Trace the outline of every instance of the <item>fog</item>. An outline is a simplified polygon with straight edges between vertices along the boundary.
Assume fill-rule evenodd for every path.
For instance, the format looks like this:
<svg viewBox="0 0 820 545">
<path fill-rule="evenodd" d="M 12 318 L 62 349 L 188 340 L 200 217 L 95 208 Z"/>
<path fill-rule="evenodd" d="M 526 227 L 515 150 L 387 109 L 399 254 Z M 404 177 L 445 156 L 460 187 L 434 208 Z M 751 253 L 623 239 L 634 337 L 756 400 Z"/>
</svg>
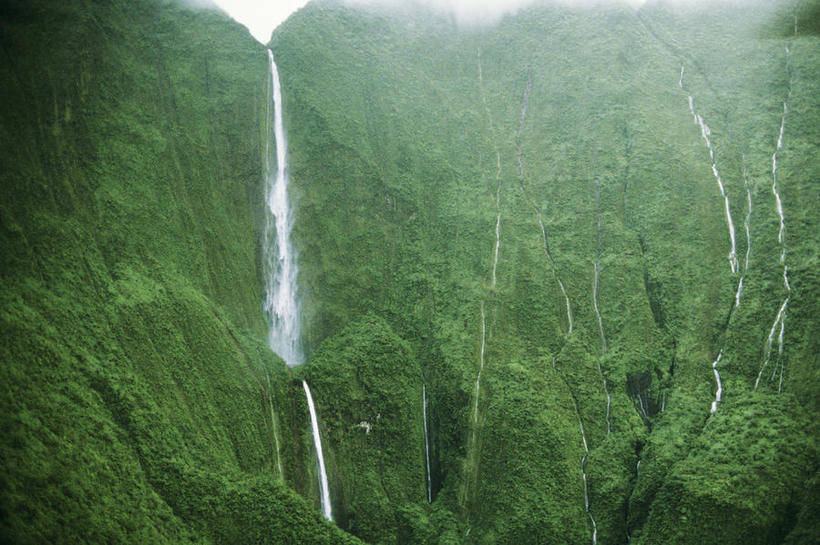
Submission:
<svg viewBox="0 0 820 545">
<path fill-rule="evenodd" d="M 384 6 L 404 8 L 413 3 L 429 8 L 434 11 L 444 14 L 450 14 L 458 24 L 466 26 L 478 26 L 494 24 L 505 15 L 512 14 L 529 5 L 546 2 L 543 0 L 397 0 L 342 0 L 350 5 L 369 6 Z M 551 0 L 552 2 L 565 5 L 588 6 L 599 4 L 628 4 L 636 7 L 642 5 L 645 0 Z"/>
<path fill-rule="evenodd" d="M 424 6 L 438 13 L 451 15 L 459 25 L 470 26 L 492 25 L 505 15 L 514 13 L 522 8 L 546 0 L 340 0 L 350 5 L 389 7 L 400 9 L 406 9 L 414 4 Z M 295 11 L 305 5 L 309 0 L 212 0 L 233 18 L 247 27 L 253 36 L 262 43 L 267 43 L 273 30 Z M 627 4 L 637 8 L 647 0 L 550 0 L 560 4 L 574 6 L 592 6 L 600 4 Z M 684 4 L 704 3 L 711 0 L 660 0 L 665 3 Z M 183 0 L 183 2 L 208 2 L 211 0 Z"/>
</svg>

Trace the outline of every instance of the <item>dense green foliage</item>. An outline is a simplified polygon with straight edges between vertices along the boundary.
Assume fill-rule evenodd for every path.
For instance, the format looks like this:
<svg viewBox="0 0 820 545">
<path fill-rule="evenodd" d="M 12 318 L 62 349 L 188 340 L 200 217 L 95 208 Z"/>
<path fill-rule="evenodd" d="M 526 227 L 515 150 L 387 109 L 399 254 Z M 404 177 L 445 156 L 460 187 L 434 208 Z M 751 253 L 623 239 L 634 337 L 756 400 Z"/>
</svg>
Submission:
<svg viewBox="0 0 820 545">
<path fill-rule="evenodd" d="M 652 1 L 638 9 L 535 4 L 490 26 L 464 26 L 421 8 L 355 8 L 338 1 L 314 0 L 278 28 L 271 39 L 283 89 L 308 364 L 289 370 L 265 345 L 260 258 L 267 67 L 264 48 L 225 16 L 161 1 L 2 1 L 0 220 L 1 425 L 0 542 L 133 542 L 455 544 L 590 543 L 595 519 L 598 544 L 818 543 L 817 507 L 818 291 L 820 76 L 816 2 L 720 4 L 688 8 Z M 311 385 L 323 440 L 335 526 L 320 519 L 316 457 L 301 380 Z M 740 273 L 731 273 L 726 213 L 705 141 L 689 110 L 688 95 L 707 124 L 735 227 Z M 771 169 L 786 100 L 788 104 L 776 176 L 785 214 L 785 245 L 791 292 L 785 290 Z M 778 308 L 789 295 L 782 355 L 776 347 L 755 390 Z M 426 389 L 433 502 L 427 500 L 422 387 Z M 718 357 L 724 396 L 714 416 L 708 411 L 716 393 L 712 362 Z M 745 271 L 746 182 L 751 194 L 749 271 Z M 734 296 L 742 273 L 744 288 L 737 308 Z"/>
<path fill-rule="evenodd" d="M 266 64 L 263 48 L 224 16 L 129 0 L 120 2 L 2 2 L 2 153 L 0 350 L 2 395 L 0 455 L 0 541 L 16 543 L 161 543 L 356 542 L 328 524 L 276 476 L 268 395 L 271 383 L 286 393 L 290 377 L 265 345 L 256 251 L 261 213 L 261 119 L 264 114 Z"/>
<path fill-rule="evenodd" d="M 802 416 L 815 410 L 817 395 L 817 236 L 816 205 L 817 39 L 811 28 L 811 6 L 719 5 L 692 9 L 651 3 L 637 11 L 624 7 L 587 9 L 541 6 L 525 9 L 492 27 L 462 28 L 429 12 L 351 9 L 333 2 L 314 2 L 280 27 L 271 40 L 282 74 L 297 222 L 309 346 L 336 333 L 357 316 L 374 310 L 412 345 L 431 396 L 435 501 L 431 512 L 450 511 L 461 526 L 459 541 L 480 543 L 585 542 L 593 530 L 584 511 L 579 416 L 591 451 L 586 464 L 591 513 L 597 522 L 599 542 L 689 543 L 781 542 L 788 534 L 809 535 L 817 522 L 797 513 L 817 495 L 802 483 L 816 474 L 816 427 Z M 786 217 L 786 247 L 792 290 L 784 336 L 782 396 L 777 375 L 753 391 L 771 326 L 784 295 L 771 169 L 785 99 L 789 102 L 778 172 Z M 728 192 L 741 267 L 746 253 L 744 166 L 752 197 L 750 262 L 739 307 L 732 308 L 739 275 L 730 272 L 728 224 L 707 147 L 688 107 L 688 94 L 710 128 L 716 164 Z M 720 350 L 724 397 L 715 416 L 708 417 L 716 386 L 711 367 Z M 594 261 L 600 260 L 598 299 L 607 345 L 603 347 L 592 301 Z M 545 251 L 545 242 L 572 307 L 572 334 L 562 291 Z M 344 405 L 333 396 L 323 399 L 323 412 L 337 413 Z M 500 212 L 500 244 L 493 280 L 496 215 Z M 607 434 L 605 380 L 611 395 L 611 433 Z M 359 469 L 336 459 L 336 470 L 350 476 Z M 342 371 L 326 367 L 329 379 L 347 382 Z M 442 543 L 451 539 L 447 525 L 438 527 Z M 791 46 L 789 71 L 784 46 Z"/>
</svg>

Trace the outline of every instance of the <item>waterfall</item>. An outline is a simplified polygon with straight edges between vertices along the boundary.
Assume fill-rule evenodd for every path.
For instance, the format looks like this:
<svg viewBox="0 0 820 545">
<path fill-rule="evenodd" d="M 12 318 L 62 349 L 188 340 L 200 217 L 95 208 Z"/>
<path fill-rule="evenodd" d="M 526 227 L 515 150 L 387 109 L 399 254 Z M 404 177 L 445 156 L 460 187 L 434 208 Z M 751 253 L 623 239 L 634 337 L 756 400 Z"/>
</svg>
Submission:
<svg viewBox="0 0 820 545">
<path fill-rule="evenodd" d="M 721 401 L 723 389 L 720 375 L 717 369 L 717 366 L 721 359 L 723 351 L 721 350 L 712 365 L 713 373 L 715 378 L 716 384 L 716 389 L 715 398 L 711 406 L 710 413 L 713 414 L 716 412 L 719 402 Z"/>
<path fill-rule="evenodd" d="M 429 450 L 429 438 L 427 418 L 427 410 L 426 387 L 424 383 L 422 392 L 423 396 L 423 418 L 424 428 L 425 450 L 426 459 L 427 479 L 426 478 L 427 486 L 427 491 L 428 503 L 432 503 L 431 478 L 430 453 Z"/>
<path fill-rule="evenodd" d="M 265 190 L 266 212 L 265 236 L 263 248 L 266 285 L 265 289 L 264 310 L 270 322 L 269 347 L 290 366 L 299 365 L 305 361 L 301 345 L 301 332 L 299 318 L 300 309 L 297 300 L 297 257 L 290 240 L 293 224 L 293 214 L 288 199 L 287 145 L 282 116 L 282 99 L 280 82 L 272 51 L 267 49 L 270 74 L 266 118 L 265 172 L 266 178 Z M 322 511 L 327 520 L 332 520 L 330 497 L 316 412 L 308 384 L 302 380 L 309 409 L 313 437 L 318 460 Z M 277 437 L 277 458 L 281 475 L 281 462 L 278 457 L 278 441 Z M 271 141 L 275 143 L 275 155 L 271 153 Z M 275 156 L 275 168 L 271 163 Z"/>
<path fill-rule="evenodd" d="M 497 281 L 497 268 L 500 245 L 501 212 L 501 182 L 500 175 L 501 169 L 500 152 L 496 151 L 497 165 L 496 210 L 497 214 L 495 230 L 495 243 L 493 259 L 492 278 L 491 287 L 495 288 Z"/>
<path fill-rule="evenodd" d="M 497 145 L 495 145 L 496 161 L 496 194 L 495 199 L 496 213 L 495 240 L 492 271 L 491 287 L 495 288 L 497 281 L 497 268 L 500 245 L 501 213 L 501 156 Z M 495 142 L 494 128 L 483 85 L 483 71 L 480 50 L 477 54 L 477 69 L 479 81 L 479 89 L 493 140 Z"/>
<path fill-rule="evenodd" d="M 325 466 L 317 417 L 314 404 L 308 384 L 303 380 L 302 382 L 306 396 L 309 409 L 314 442 L 318 462 L 320 491 L 321 495 L 321 504 L 323 515 L 329 520 L 333 521 L 327 476 Z"/>
<path fill-rule="evenodd" d="M 688 95 L 689 107 L 696 124 L 701 128 L 701 135 L 705 142 L 710 156 L 712 172 L 718 184 L 719 189 L 724 201 L 726 218 L 728 227 L 731 246 L 729 256 L 730 268 L 733 275 L 737 273 L 738 264 L 736 254 L 736 250 L 735 229 L 731 214 L 728 195 L 719 172 L 716 165 L 715 158 L 714 147 L 710 139 L 711 131 L 701 115 L 696 112 L 692 95 Z M 679 84 L 679 88 L 684 89 L 682 82 L 684 71 L 684 67 L 682 63 Z"/>
<path fill-rule="evenodd" d="M 584 509 L 592 525 L 592 544 L 597 545 L 597 524 L 589 509 L 589 496 L 586 470 L 585 472 L 586 463 L 589 452 L 583 424 L 576 403 L 575 407 L 581 434 L 584 450 L 584 454 L 581 461 L 582 476 L 584 492 Z"/>
<path fill-rule="evenodd" d="M 745 276 L 748 272 L 750 259 L 751 241 L 751 236 L 750 225 L 752 209 L 752 202 L 747 170 L 745 163 L 745 154 L 743 157 L 743 169 L 744 187 L 746 192 L 747 202 L 747 210 L 744 222 L 744 228 L 746 236 L 746 249 L 744 265 L 744 269 L 739 280 L 735 298 L 735 307 L 739 306 L 740 302 L 740 298 L 743 290 L 743 284 Z"/>
<path fill-rule="evenodd" d="M 265 234 L 263 249 L 264 258 L 265 288 L 264 310 L 270 322 L 268 345 L 290 366 L 301 364 L 304 360 L 301 344 L 301 336 L 299 316 L 300 311 L 297 299 L 297 255 L 291 243 L 291 234 L 293 227 L 293 215 L 288 199 L 287 145 L 283 128 L 281 89 L 277 68 L 270 48 L 268 52 L 270 75 L 266 122 L 265 170 L 266 178 L 265 190 L 266 212 Z M 271 150 L 272 140 L 275 145 L 275 154 Z"/>
<path fill-rule="evenodd" d="M 790 60 L 790 46 L 786 44 L 786 67 L 788 78 L 788 89 L 786 99 L 783 103 L 783 110 L 779 132 L 774 153 L 772 155 L 772 192 L 775 198 L 775 202 L 779 220 L 778 242 L 781 248 L 780 257 L 780 262 L 783 268 L 782 273 L 786 296 L 779 309 L 766 341 L 765 350 L 765 358 L 754 386 L 756 391 L 764 370 L 771 358 L 771 354 L 775 333 L 779 324 L 780 330 L 778 336 L 778 362 L 775 363 L 772 378 L 777 374 L 777 364 L 780 364 L 780 376 L 778 388 L 778 393 L 782 392 L 783 371 L 784 367 L 782 358 L 785 329 L 786 312 L 791 294 L 791 289 L 788 274 L 788 267 L 786 263 L 785 218 L 781 198 L 778 190 L 777 177 L 777 154 L 782 149 L 786 118 L 788 111 L 788 105 L 792 91 L 792 76 Z"/>
<path fill-rule="evenodd" d="M 475 396 L 473 416 L 473 422 L 476 426 L 478 422 L 478 407 L 480 387 L 480 382 L 481 374 L 484 368 L 485 356 L 486 326 L 486 319 L 485 315 L 484 302 L 482 301 L 480 306 L 481 314 L 481 333 L 480 356 L 480 367 L 477 376 L 475 386 Z"/>
</svg>

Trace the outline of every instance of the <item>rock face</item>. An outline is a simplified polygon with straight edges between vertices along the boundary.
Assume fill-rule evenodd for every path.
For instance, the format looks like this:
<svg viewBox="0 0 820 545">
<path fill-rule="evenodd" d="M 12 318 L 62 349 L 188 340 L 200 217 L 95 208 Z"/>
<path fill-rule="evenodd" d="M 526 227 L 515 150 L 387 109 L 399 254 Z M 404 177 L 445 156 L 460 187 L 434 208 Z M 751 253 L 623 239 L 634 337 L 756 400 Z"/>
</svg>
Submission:
<svg viewBox="0 0 820 545">
<path fill-rule="evenodd" d="M 817 314 L 819 45 L 811 3 L 726 5 L 577 8 L 536 4 L 485 27 L 459 27 L 443 15 L 418 9 L 356 8 L 334 1 L 314 1 L 277 28 L 270 45 L 278 67 L 288 148 L 288 171 L 306 364 L 288 369 L 268 348 L 264 298 L 265 166 L 268 54 L 244 29 L 217 12 L 151 1 L 60 2 L 5 2 L 2 17 L 0 132 L 0 325 L 0 401 L 0 540 L 12 542 L 415 543 L 808 543 L 817 541 Z M 322 520 L 314 444 L 302 380 L 310 384 L 323 445 L 335 525 Z"/>
</svg>

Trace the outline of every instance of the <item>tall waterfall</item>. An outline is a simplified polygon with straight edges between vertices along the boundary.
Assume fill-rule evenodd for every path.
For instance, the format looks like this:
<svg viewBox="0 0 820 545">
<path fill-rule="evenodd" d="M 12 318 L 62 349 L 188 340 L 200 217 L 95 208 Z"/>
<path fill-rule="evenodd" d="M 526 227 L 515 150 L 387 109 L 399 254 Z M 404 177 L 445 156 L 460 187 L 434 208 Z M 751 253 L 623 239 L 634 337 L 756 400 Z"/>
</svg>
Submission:
<svg viewBox="0 0 820 545">
<path fill-rule="evenodd" d="M 321 503 L 323 515 L 329 520 L 333 520 L 329 493 L 329 489 L 318 425 L 318 421 L 310 389 L 307 383 L 303 379 L 302 383 L 306 396 L 309 409 L 314 442 L 316 450 L 318 462 Z"/>
<path fill-rule="evenodd" d="M 271 349 L 276 353 L 291 367 L 305 362 L 301 344 L 300 310 L 297 297 L 297 257 L 290 238 L 293 226 L 293 214 L 288 199 L 287 144 L 283 126 L 281 87 L 272 51 L 268 49 L 269 68 L 270 72 L 266 118 L 265 172 L 266 178 L 265 190 L 266 216 L 263 251 L 264 255 L 265 292 L 264 309 L 270 323 L 268 342 Z M 322 511 L 327 520 L 332 520 L 331 505 L 317 416 L 309 387 L 306 382 L 302 381 L 308 404 L 313 437 L 318 461 Z M 271 149 L 272 140 L 275 147 L 275 155 Z M 275 158 L 275 169 L 272 162 Z"/>
<path fill-rule="evenodd" d="M 297 257 L 291 243 L 291 234 L 293 226 L 293 215 L 288 199 L 287 145 L 283 128 L 281 89 L 277 70 L 272 51 L 268 50 L 270 73 L 269 91 L 267 104 L 265 162 L 266 170 L 265 198 L 266 204 L 266 219 L 263 250 L 264 256 L 265 289 L 264 310 L 270 322 L 268 345 L 291 366 L 304 363 L 304 356 L 301 345 L 300 310 L 297 298 Z M 271 149 L 272 140 L 275 145 L 274 154 Z"/>
</svg>

